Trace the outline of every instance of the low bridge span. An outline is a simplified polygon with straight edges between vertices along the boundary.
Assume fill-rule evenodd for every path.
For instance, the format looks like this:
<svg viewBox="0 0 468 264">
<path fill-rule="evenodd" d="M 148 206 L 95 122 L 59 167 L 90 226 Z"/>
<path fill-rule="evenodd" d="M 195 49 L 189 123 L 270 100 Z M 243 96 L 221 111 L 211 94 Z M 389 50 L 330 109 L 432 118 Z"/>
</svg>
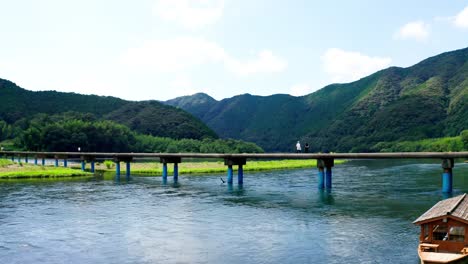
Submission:
<svg viewBox="0 0 468 264">
<path fill-rule="evenodd" d="M 468 152 L 409 152 L 387 153 L 251 153 L 235 154 L 213 153 L 107 153 L 85 152 L 40 152 L 18 151 L 0 151 L 0 156 L 9 157 L 14 161 L 16 159 L 20 162 L 22 158 L 28 163 L 28 158 L 33 158 L 36 165 L 38 165 L 38 159 L 42 160 L 41 164 L 45 166 L 45 159 L 55 159 L 55 166 L 59 166 L 59 160 L 63 159 L 63 163 L 66 168 L 68 159 L 80 159 L 82 171 L 86 169 L 86 163 L 90 163 L 90 171 L 95 172 L 95 160 L 112 159 L 116 165 L 116 177 L 120 177 L 120 163 L 125 161 L 126 167 L 126 177 L 130 177 L 130 169 L 132 160 L 147 158 L 159 159 L 163 166 L 163 181 L 167 181 L 167 164 L 174 164 L 174 181 L 177 182 L 178 178 L 178 164 L 181 163 L 183 158 L 204 158 L 223 159 L 227 168 L 227 184 L 233 184 L 233 166 L 238 166 L 238 184 L 243 184 L 243 165 L 245 165 L 248 159 L 316 159 L 318 171 L 318 188 L 323 189 L 332 187 L 332 168 L 336 159 L 440 159 L 443 171 L 442 176 L 442 191 L 446 193 L 451 193 L 453 188 L 453 175 L 452 170 L 455 165 L 455 159 L 468 159 Z"/>
</svg>

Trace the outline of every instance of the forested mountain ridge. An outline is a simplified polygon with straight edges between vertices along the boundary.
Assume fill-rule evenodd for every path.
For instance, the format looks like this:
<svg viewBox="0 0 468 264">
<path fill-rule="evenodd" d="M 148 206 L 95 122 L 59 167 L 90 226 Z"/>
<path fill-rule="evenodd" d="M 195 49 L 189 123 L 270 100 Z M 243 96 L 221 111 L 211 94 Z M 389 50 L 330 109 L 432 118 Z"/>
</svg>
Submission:
<svg viewBox="0 0 468 264">
<path fill-rule="evenodd" d="M 459 135 L 461 131 L 468 129 L 468 48 L 444 53 L 427 59 L 413 66 L 407 68 L 391 67 L 351 83 L 329 85 L 316 92 L 305 96 L 297 97 L 287 95 L 255 96 L 248 94 L 241 95 L 219 101 L 199 102 L 200 95 L 188 96 L 171 100 L 166 103 L 185 109 L 198 117 L 222 137 L 229 137 L 252 141 L 258 144 L 268 151 L 288 151 L 292 149 L 296 140 L 310 142 L 312 151 L 380 151 L 379 146 L 386 142 L 393 142 Z"/>
<path fill-rule="evenodd" d="M 168 137 L 176 139 L 187 138 L 197 139 L 210 138 L 217 138 L 217 135 L 202 122 L 185 111 L 153 101 L 136 102 L 123 100 L 118 98 L 92 95 L 85 95 L 52 91 L 41 91 L 35 92 L 26 90 L 7 80 L 0 79 L 0 121 L 2 120 L 9 124 L 13 124 L 25 118 L 30 118 L 35 115 L 42 113 L 51 115 L 68 112 L 87 113 L 91 114 L 101 119 L 114 121 L 128 126 L 133 130 L 139 133 L 162 137 Z"/>
</svg>

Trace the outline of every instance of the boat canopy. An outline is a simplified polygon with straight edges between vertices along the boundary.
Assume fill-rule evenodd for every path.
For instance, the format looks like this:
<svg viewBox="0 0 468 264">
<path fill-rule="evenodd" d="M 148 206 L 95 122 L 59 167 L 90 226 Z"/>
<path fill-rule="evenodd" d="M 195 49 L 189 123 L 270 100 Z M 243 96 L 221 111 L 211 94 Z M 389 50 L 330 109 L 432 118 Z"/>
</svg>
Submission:
<svg viewBox="0 0 468 264">
<path fill-rule="evenodd" d="M 468 224 L 468 198 L 466 193 L 455 197 L 440 201 L 427 211 L 414 221 L 413 223 L 419 225 L 423 223 L 428 222 L 433 220 L 450 216 Z"/>
</svg>

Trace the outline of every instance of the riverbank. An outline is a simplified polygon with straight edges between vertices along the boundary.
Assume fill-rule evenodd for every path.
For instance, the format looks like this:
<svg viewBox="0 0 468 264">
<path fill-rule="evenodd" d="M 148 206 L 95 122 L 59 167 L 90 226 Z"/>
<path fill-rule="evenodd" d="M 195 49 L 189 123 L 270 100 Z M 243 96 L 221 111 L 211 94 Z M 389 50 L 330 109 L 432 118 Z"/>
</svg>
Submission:
<svg viewBox="0 0 468 264">
<path fill-rule="evenodd" d="M 273 160 L 271 161 L 247 161 L 247 164 L 243 166 L 244 172 L 261 171 L 267 171 L 291 169 L 310 168 L 316 168 L 316 160 Z M 224 161 L 205 161 L 201 162 L 183 162 L 178 165 L 179 174 L 194 174 L 192 175 L 207 174 L 224 173 L 227 171 L 227 167 L 224 163 Z M 157 162 L 143 162 L 139 163 L 131 163 L 131 175 L 155 176 L 162 175 L 162 164 Z M 99 164 L 97 169 L 101 168 L 103 170 L 107 172 L 113 172 L 115 168 L 112 166 L 103 168 L 103 164 Z M 168 173 L 173 174 L 173 167 L 170 163 L 168 166 Z M 345 160 L 335 160 L 335 164 L 341 164 L 345 162 Z M 121 166 L 121 172 L 125 173 L 125 166 Z M 233 166 L 234 171 L 237 171 L 237 166 Z"/>
<path fill-rule="evenodd" d="M 61 178 L 83 176 L 92 176 L 93 174 L 89 172 L 84 172 L 80 170 L 69 168 L 60 167 L 42 166 L 36 166 L 31 164 L 17 163 L 9 161 L 10 160 L 0 159 L 0 179 L 20 179 L 43 178 Z"/>
<path fill-rule="evenodd" d="M 70 164 L 69 168 L 46 166 L 38 166 L 30 164 L 19 163 L 4 159 L 0 159 L 0 179 L 17 179 L 40 178 L 61 178 L 81 176 L 92 176 L 93 174 L 88 170 L 83 173 L 79 164 Z M 272 161 L 249 161 L 243 166 L 245 172 L 266 171 L 307 168 L 316 168 L 316 160 L 274 160 Z M 198 175 L 207 174 L 226 173 L 227 167 L 223 161 L 193 161 L 189 162 L 184 162 L 179 164 L 179 174 L 184 175 Z M 131 174 L 143 176 L 158 176 L 162 175 L 162 164 L 158 162 L 133 162 L 131 165 Z M 97 172 L 115 173 L 115 164 L 109 160 L 101 163 L 96 163 L 95 168 Z M 173 174 L 173 166 L 168 166 L 168 173 Z M 343 160 L 335 160 L 335 164 L 340 164 L 346 162 Z M 125 166 L 121 166 L 121 172 L 126 173 Z M 233 166 L 235 172 L 238 166 Z"/>
</svg>

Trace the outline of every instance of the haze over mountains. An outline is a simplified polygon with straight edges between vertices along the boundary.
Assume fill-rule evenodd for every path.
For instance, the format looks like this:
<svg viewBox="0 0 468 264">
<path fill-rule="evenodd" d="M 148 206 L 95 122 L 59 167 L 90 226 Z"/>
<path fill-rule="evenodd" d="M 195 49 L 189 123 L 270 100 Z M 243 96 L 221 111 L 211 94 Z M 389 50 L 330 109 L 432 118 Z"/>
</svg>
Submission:
<svg viewBox="0 0 468 264">
<path fill-rule="evenodd" d="M 354 82 L 345 84 L 332 84 L 314 93 L 300 97 L 287 95 L 257 96 L 245 94 L 217 101 L 205 94 L 198 94 L 176 98 L 164 103 L 181 108 L 201 119 L 221 137 L 228 137 L 255 142 L 267 151 L 291 151 L 296 140 L 311 143 L 311 151 L 379 151 L 377 143 L 411 140 L 448 136 L 455 136 L 468 127 L 468 48 L 444 53 L 427 59 L 413 66 L 406 68 L 392 67 L 378 72 Z"/>
</svg>

